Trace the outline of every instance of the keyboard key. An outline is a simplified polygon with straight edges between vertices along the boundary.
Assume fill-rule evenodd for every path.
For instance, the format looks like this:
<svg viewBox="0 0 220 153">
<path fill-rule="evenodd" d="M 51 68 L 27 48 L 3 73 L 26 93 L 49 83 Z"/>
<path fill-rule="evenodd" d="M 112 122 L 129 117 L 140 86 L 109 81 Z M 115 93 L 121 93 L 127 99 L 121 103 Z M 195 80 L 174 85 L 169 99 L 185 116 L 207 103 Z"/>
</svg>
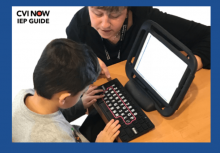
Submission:
<svg viewBox="0 0 220 153">
<path fill-rule="evenodd" d="M 119 104 L 115 103 L 114 102 L 114 106 L 117 106 Z"/>
<path fill-rule="evenodd" d="M 109 108 L 112 110 L 115 108 L 113 107 Z"/>
<path fill-rule="evenodd" d="M 116 97 L 115 97 L 116 100 L 120 98 Z"/>
<path fill-rule="evenodd" d="M 127 102 L 127 99 L 124 99 L 124 102 Z M 129 106 L 129 103 L 128 104 Z M 127 105 L 127 104 L 126 103 L 126 105 Z"/>
<path fill-rule="evenodd" d="M 138 123 L 136 119 L 134 122 L 133 120 L 133 124 L 137 124 Z"/>
<path fill-rule="evenodd" d="M 133 127 L 132 130 L 134 133 L 134 134 L 138 134 L 138 133 L 135 127 Z"/>
<path fill-rule="evenodd" d="M 147 129 L 148 127 L 149 126 L 145 123 L 144 122 L 141 126 L 144 128 L 142 129 Z"/>
<path fill-rule="evenodd" d="M 125 135 L 127 133 L 123 130 L 120 130 L 121 128 L 119 130 L 120 132 L 119 136 L 121 137 Z"/>
<path fill-rule="evenodd" d="M 135 111 L 134 115 L 137 116 L 137 113 Z"/>
<path fill-rule="evenodd" d="M 119 92 L 119 96 L 122 96 L 121 92 L 120 94 Z"/>
<path fill-rule="evenodd" d="M 127 128 L 127 126 L 123 121 L 123 124 L 121 124 L 122 129 L 123 128 Z"/>
<path fill-rule="evenodd" d="M 115 102 L 115 100 L 113 100 L 110 102 Z"/>
<path fill-rule="evenodd" d="M 140 112 L 139 111 L 139 116 L 143 116 L 144 114 Z"/>
<path fill-rule="evenodd" d="M 128 135 L 124 135 L 121 139 L 123 141 L 127 141 L 129 139 Z"/>
<path fill-rule="evenodd" d="M 122 113 L 121 112 L 121 116 L 124 116 L 126 114 Z"/>
<path fill-rule="evenodd" d="M 123 110 L 119 110 L 119 113 L 123 112 L 121 111 Z"/>
<path fill-rule="evenodd" d="M 113 89 L 117 90 L 119 88 L 116 87 Z"/>
<path fill-rule="evenodd" d="M 129 109 L 133 108 L 131 107 L 133 106 L 128 106 Z"/>
<path fill-rule="evenodd" d="M 114 87 L 116 85 L 114 84 L 111 86 Z"/>
<path fill-rule="evenodd" d="M 126 128 L 125 130 L 129 137 L 132 137 L 134 135 L 131 129 L 130 128 Z"/>
<path fill-rule="evenodd" d="M 112 94 L 107 94 L 107 96 L 110 96 Z"/>
<path fill-rule="evenodd" d="M 121 99 L 124 99 L 126 97 L 122 96 Z"/>
<path fill-rule="evenodd" d="M 113 109 L 113 113 L 116 113 L 118 111 L 114 110 Z"/>
<path fill-rule="evenodd" d="M 130 120 L 126 120 L 126 123 L 130 123 Z"/>
<path fill-rule="evenodd" d="M 141 119 L 138 120 L 139 123 L 143 123 L 145 121 Z"/>
<path fill-rule="evenodd" d="M 132 116 L 129 118 L 132 120 L 135 118 Z"/>
<path fill-rule="evenodd" d="M 130 112 L 129 114 L 128 112 L 128 116 L 131 116 Z"/>
<path fill-rule="evenodd" d="M 131 112 L 134 112 L 136 110 L 132 109 Z"/>
<path fill-rule="evenodd" d="M 154 125 L 151 123 L 149 122 L 147 123 L 148 127 L 152 127 L 153 129 Z"/>
<path fill-rule="evenodd" d="M 134 124 L 136 125 L 134 126 L 138 128 L 142 126 L 137 122 L 136 123 L 138 124 Z M 134 123 L 134 122 L 133 121 L 133 123 Z"/>
<path fill-rule="evenodd" d="M 140 127 L 137 129 L 139 133 L 143 132 L 144 129 L 141 127 Z"/>
<path fill-rule="evenodd" d="M 105 92 L 106 93 L 108 93 L 107 89 Z"/>
<path fill-rule="evenodd" d="M 119 105 L 118 107 L 117 105 L 116 109 L 120 109 Z"/>
<path fill-rule="evenodd" d="M 109 96 L 109 99 L 113 99 L 112 95 L 110 98 Z"/>
</svg>

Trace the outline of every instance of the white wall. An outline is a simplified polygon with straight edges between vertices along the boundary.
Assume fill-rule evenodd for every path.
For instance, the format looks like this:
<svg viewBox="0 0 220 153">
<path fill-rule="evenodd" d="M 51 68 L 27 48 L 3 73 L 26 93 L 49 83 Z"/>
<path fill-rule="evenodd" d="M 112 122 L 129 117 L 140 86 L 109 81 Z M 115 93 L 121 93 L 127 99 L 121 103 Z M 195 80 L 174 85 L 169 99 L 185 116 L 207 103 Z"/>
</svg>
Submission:
<svg viewBox="0 0 220 153">
<path fill-rule="evenodd" d="M 180 6 L 174 6 L 170 7 L 160 6 L 161 7 L 157 6 L 153 8 L 158 8 L 160 11 L 165 12 L 169 14 L 173 14 L 173 15 L 181 17 L 190 20 L 194 20 L 192 21 L 198 22 L 202 24 L 209 25 L 211 25 L 211 7 L 207 6 L 199 7 L 192 6 L 194 7 L 186 6 L 188 7 Z"/>
<path fill-rule="evenodd" d="M 12 7 L 12 100 L 18 92 L 22 89 L 33 88 L 33 72 L 39 58 L 43 50 L 48 43 L 52 40 L 56 38 L 66 38 L 65 30 L 73 16 L 81 7 Z M 18 10 L 24 10 L 22 11 L 29 10 L 50 10 L 49 19 L 50 24 L 32 24 L 28 23 L 22 24 L 18 24 L 17 21 L 18 18 L 17 13 Z M 29 19 L 33 17 L 24 17 Z M 19 18 L 24 18 L 23 16 Z"/>
<path fill-rule="evenodd" d="M 70 21 L 75 13 L 82 7 L 12 7 L 12 100 L 18 92 L 22 89 L 33 88 L 33 83 L 32 79 L 33 71 L 38 60 L 45 46 L 52 40 L 56 38 L 66 38 L 65 30 Z M 210 20 L 210 7 L 154 7 L 159 9 L 164 12 L 175 15 L 207 25 L 210 25 L 211 21 Z M 23 24 L 18 24 L 17 21 L 18 18 L 17 13 L 18 10 L 50 10 L 49 18 L 50 22 L 49 24 L 31 24 L 27 23 Z M 31 18 L 30 16 L 25 18 Z"/>
</svg>

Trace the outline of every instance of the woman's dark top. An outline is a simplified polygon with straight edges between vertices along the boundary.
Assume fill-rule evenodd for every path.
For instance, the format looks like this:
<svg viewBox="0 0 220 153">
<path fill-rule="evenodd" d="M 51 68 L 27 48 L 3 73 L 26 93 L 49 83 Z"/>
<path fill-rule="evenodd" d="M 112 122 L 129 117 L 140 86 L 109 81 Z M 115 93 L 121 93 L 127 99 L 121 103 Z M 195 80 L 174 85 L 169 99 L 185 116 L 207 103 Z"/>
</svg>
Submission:
<svg viewBox="0 0 220 153">
<path fill-rule="evenodd" d="M 120 45 L 120 41 L 116 44 L 111 44 L 108 40 L 104 39 L 102 42 L 101 36 L 99 34 L 91 25 L 88 9 L 87 7 L 84 7 L 75 14 L 66 30 L 67 36 L 68 38 L 80 43 L 84 43 L 91 47 L 98 57 L 108 66 L 127 59 L 128 56 L 134 42 L 137 34 L 140 28 L 144 21 L 148 20 L 152 20 L 156 22 L 160 25 L 175 37 L 189 48 L 193 53 L 193 54 L 197 55 L 202 58 L 203 68 L 210 69 L 210 26 L 207 26 L 191 21 L 161 12 L 157 9 L 150 7 L 129 7 L 133 15 L 133 24 L 127 31 L 123 42 L 121 48 L 121 56 L 119 60 L 117 57 Z M 104 43 L 110 55 L 111 59 L 107 60 L 105 52 L 103 43 Z"/>
</svg>

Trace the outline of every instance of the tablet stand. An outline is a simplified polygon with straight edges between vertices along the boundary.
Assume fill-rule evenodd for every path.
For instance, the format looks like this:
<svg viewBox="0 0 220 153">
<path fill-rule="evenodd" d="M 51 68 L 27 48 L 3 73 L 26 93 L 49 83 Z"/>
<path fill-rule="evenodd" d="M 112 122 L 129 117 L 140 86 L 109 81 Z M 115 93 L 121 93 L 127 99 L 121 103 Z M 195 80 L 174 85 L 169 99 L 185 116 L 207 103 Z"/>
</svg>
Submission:
<svg viewBox="0 0 220 153">
<path fill-rule="evenodd" d="M 172 115 L 176 111 L 180 105 L 184 97 L 194 78 L 197 67 L 197 62 L 194 56 L 189 48 L 188 48 L 154 21 L 149 20 L 144 22 L 140 29 L 138 33 L 127 60 L 126 67 L 126 74 L 129 80 L 125 86 L 125 88 L 131 95 L 142 109 L 146 111 L 151 111 L 156 109 L 160 114 L 167 117 Z M 146 81 L 145 82 L 134 69 L 135 63 L 136 63 L 142 47 L 148 34 L 149 32 L 154 36 L 177 56 L 187 64 L 187 68 L 179 83 L 179 84 L 174 93 L 172 98 L 169 103 L 165 102 L 155 91 Z M 189 58 L 187 58 L 178 51 L 182 51 L 181 50 L 186 52 Z M 134 62 L 131 62 L 133 57 L 135 57 Z"/>
<path fill-rule="evenodd" d="M 135 100 L 139 106 L 143 109 L 148 112 L 151 111 L 155 110 L 156 109 L 154 103 L 154 101 L 147 92 L 142 89 L 144 88 L 142 88 L 136 83 L 132 80 L 130 80 L 126 83 L 125 88 L 131 95 Z"/>
</svg>

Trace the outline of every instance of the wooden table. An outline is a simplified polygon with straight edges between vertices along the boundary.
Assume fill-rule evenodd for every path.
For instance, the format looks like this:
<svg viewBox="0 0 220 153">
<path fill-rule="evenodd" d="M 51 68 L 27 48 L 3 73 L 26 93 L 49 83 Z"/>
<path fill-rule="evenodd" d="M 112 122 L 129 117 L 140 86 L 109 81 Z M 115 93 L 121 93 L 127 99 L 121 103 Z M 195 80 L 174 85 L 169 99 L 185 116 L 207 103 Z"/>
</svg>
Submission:
<svg viewBox="0 0 220 153">
<path fill-rule="evenodd" d="M 163 117 L 158 111 L 146 112 L 144 111 L 147 116 L 148 116 L 155 126 L 155 128 L 149 132 L 131 141 L 132 142 L 210 142 L 210 128 L 211 124 L 210 123 L 211 113 L 210 108 L 211 110 L 210 104 L 211 106 L 210 97 L 210 70 L 201 69 L 197 72 L 193 81 L 179 108 L 172 116 L 168 117 Z M 127 83 L 128 79 L 125 72 L 125 68 L 126 60 L 121 62 L 110 66 L 108 68 L 111 75 L 112 79 L 116 78 L 124 85 Z M 107 82 L 107 79 L 104 77 L 100 77 L 94 84 L 98 86 Z"/>
</svg>

